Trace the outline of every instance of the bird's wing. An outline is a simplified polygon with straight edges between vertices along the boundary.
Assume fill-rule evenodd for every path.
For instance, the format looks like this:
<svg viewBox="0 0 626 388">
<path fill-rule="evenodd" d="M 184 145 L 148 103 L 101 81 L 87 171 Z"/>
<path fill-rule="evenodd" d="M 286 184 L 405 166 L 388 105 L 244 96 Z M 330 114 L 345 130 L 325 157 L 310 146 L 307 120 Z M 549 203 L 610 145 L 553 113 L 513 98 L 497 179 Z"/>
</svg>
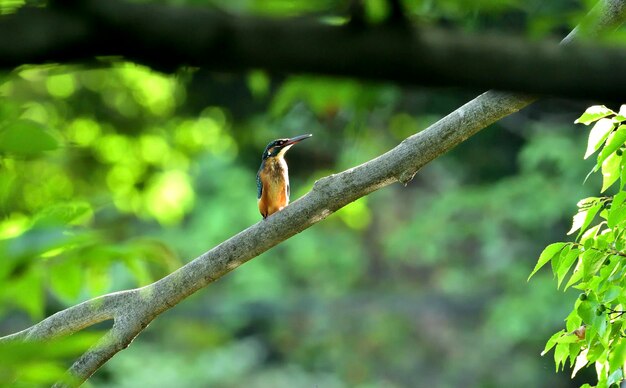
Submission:
<svg viewBox="0 0 626 388">
<path fill-rule="evenodd" d="M 260 177 L 260 173 L 257 173 L 256 179 L 257 187 L 257 199 L 260 199 L 262 195 L 263 189 L 263 185 Z"/>
</svg>

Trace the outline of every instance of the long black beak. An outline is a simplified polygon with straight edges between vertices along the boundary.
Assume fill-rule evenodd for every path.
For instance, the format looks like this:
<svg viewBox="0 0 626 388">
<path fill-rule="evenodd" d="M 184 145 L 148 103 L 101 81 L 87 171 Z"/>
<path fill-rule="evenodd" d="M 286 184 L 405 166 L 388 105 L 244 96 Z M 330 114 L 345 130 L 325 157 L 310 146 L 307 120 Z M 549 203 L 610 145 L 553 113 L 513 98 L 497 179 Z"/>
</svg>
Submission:
<svg viewBox="0 0 626 388">
<path fill-rule="evenodd" d="M 294 137 L 289 139 L 287 143 L 284 144 L 284 146 L 292 145 L 297 143 L 305 139 L 312 137 L 312 134 L 304 134 L 306 135 L 302 135 Z"/>
</svg>

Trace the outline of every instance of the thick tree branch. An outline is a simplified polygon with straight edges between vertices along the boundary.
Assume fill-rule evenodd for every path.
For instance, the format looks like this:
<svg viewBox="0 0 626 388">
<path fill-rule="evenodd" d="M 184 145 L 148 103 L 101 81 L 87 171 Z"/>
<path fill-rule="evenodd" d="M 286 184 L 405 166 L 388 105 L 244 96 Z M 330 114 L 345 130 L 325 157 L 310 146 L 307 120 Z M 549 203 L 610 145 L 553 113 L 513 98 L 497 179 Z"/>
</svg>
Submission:
<svg viewBox="0 0 626 388">
<path fill-rule="evenodd" d="M 554 42 L 531 43 L 520 39 L 497 36 L 480 36 L 429 29 L 411 30 L 402 23 L 374 26 L 356 25 L 333 26 L 306 19 L 284 20 L 232 17 L 201 8 L 170 7 L 154 4 L 134 4 L 111 0 L 85 0 L 67 8 L 24 9 L 15 14 L 0 19 L 0 68 L 11 69 L 26 63 L 93 61 L 97 57 L 121 57 L 165 71 L 172 71 L 186 65 L 221 71 L 237 71 L 260 68 L 273 72 L 326 74 L 396 82 L 401 84 L 485 88 L 542 94 L 603 99 L 607 101 L 620 101 L 626 88 L 626 78 L 614 75 L 626 73 L 626 50 L 603 48 L 590 45 L 561 48 Z M 620 15 L 625 11 L 622 4 L 608 2 L 612 15 Z M 594 25 L 582 31 L 596 32 Z"/>
<path fill-rule="evenodd" d="M 31 327 L 17 333 L 4 337 L 0 337 L 0 344 L 18 339 L 35 341 L 53 339 L 77 332 L 85 328 L 104 321 L 112 319 L 127 307 L 127 302 L 137 290 L 130 290 L 109 294 L 95 298 L 64 310 L 53 315 L 47 318 L 43 321 Z"/>
<path fill-rule="evenodd" d="M 74 379 L 69 385 L 83 382 L 110 358 L 125 347 L 157 316 L 208 284 L 283 241 L 324 219 L 343 206 L 380 188 L 396 182 L 408 183 L 421 167 L 443 154 L 490 124 L 524 107 L 534 101 L 534 97 L 494 91 L 489 91 L 477 97 L 428 128 L 406 139 L 395 148 L 380 156 L 361 165 L 321 179 L 315 183 L 311 191 L 281 211 L 237 234 L 161 280 L 142 288 L 106 295 L 57 313 L 34 326 L 21 332 L 0 339 L 0 343 L 21 339 L 42 340 L 73 333 L 97 322 L 114 319 L 113 327 L 101 340 L 78 359 L 68 371 Z M 626 0 L 606 0 L 612 7 L 605 8 L 605 12 L 618 12 L 597 19 L 601 29 L 623 20 Z"/>
</svg>

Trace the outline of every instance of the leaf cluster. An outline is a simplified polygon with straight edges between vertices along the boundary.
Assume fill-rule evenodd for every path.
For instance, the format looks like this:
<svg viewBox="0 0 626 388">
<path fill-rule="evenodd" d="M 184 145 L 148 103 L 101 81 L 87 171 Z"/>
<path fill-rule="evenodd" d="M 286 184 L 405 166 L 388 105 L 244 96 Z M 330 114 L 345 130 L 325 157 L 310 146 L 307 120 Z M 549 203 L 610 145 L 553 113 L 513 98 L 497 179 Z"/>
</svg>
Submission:
<svg viewBox="0 0 626 388">
<path fill-rule="evenodd" d="M 573 368 L 572 378 L 583 366 L 595 365 L 598 379 L 597 387 L 609 387 L 624 380 L 624 365 L 626 361 L 626 333 L 625 329 L 626 297 L 626 235 L 626 172 L 623 151 L 626 147 L 626 104 L 617 113 L 604 106 L 592 106 L 575 122 L 587 125 L 594 124 L 589 135 L 585 159 L 598 152 L 597 161 L 590 174 L 602 171 L 602 194 L 611 188 L 616 188 L 615 194 L 601 197 L 589 197 L 578 201 L 578 211 L 573 220 L 569 235 L 577 233 L 575 241 L 552 243 L 545 248 L 529 278 L 541 268 L 550 261 L 558 289 L 567 278 L 564 289 L 571 287 L 582 290 L 566 320 L 566 327 L 553 335 L 548 341 L 542 355 L 553 349 L 557 371 L 568 362 Z"/>
</svg>

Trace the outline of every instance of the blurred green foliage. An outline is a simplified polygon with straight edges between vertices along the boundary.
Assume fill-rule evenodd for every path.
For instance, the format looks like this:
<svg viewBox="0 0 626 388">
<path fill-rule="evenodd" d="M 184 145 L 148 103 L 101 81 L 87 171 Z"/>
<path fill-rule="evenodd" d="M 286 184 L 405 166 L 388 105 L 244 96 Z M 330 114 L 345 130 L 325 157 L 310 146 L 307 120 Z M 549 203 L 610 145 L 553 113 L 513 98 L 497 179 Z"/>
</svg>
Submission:
<svg viewBox="0 0 626 388">
<path fill-rule="evenodd" d="M 88 333 L 78 333 L 70 337 L 43 342 L 15 342 L 0 345 L 0 386 L 21 387 L 43 386 L 55 381 L 65 381 L 71 384 L 71 377 L 65 375 L 67 367 L 67 361 L 79 355 L 93 345 L 100 336 L 96 331 Z"/>
<path fill-rule="evenodd" d="M 393 186 L 352 203 L 322 223 L 294 237 L 198 293 L 157 319 L 130 347 L 113 358 L 89 381 L 92 386 L 348 387 L 463 386 L 567 386 L 570 378 L 552 373 L 552 365 L 538 356 L 547 337 L 560 326 L 574 294 L 554 294 L 549 277 L 540 272 L 529 286 L 525 277 L 542 247 L 565 232 L 577 199 L 590 194 L 596 181 L 581 187 L 580 178 L 591 166 L 580 162 L 586 136 L 570 124 L 583 105 L 547 100 L 498 123 L 420 171 L 409 187 Z M 202 70 L 165 75 L 135 64 L 119 63 L 109 68 L 88 69 L 76 66 L 23 67 L 0 78 L 0 335 L 17 331 L 61 309 L 103 293 L 149 284 L 260 219 L 256 205 L 255 175 L 263 148 L 271 139 L 314 132 L 314 140 L 293 148 L 288 154 L 294 199 L 306 193 L 317 178 L 363 163 L 434 122 L 473 97 L 473 93 L 418 89 L 310 76 L 277 77 L 258 70 L 243 75 L 209 74 Z M 475 31 L 513 31 L 538 36 L 566 31 L 592 4 L 588 3 L 525 1 L 444 1 L 411 0 L 403 3 L 413 21 Z M 66 350 L 42 350 L 36 358 L 27 350 L 0 350 L 0 379 L 30 386 L 52 382 L 83 347 L 69 345 Z M 229 12 L 287 17 L 307 15 L 345 17 L 346 1 L 179 1 L 169 3 L 218 7 Z M 386 2 L 366 1 L 371 21 L 385 19 Z M 0 1 L 1 13 L 14 12 L 23 2 Z"/>
</svg>

